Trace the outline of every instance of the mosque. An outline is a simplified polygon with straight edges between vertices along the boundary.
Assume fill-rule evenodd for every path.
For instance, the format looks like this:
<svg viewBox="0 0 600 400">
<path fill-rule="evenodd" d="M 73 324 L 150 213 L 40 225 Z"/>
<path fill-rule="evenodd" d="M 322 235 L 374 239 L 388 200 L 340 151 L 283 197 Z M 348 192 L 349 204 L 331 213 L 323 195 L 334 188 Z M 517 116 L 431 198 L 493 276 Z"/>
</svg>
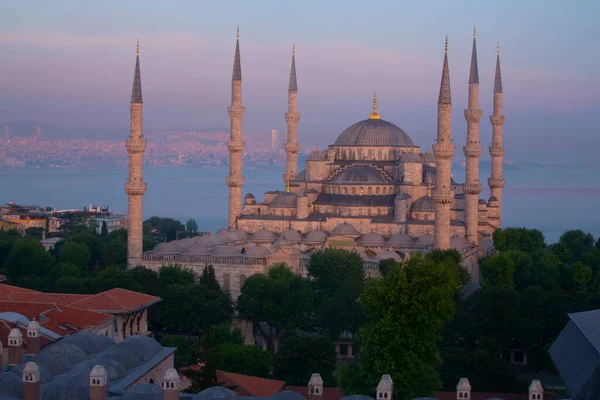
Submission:
<svg viewBox="0 0 600 400">
<path fill-rule="evenodd" d="M 169 263 L 188 267 L 199 273 L 206 264 L 213 264 L 219 282 L 236 297 L 247 276 L 264 272 L 274 263 L 284 262 L 296 273 L 305 275 L 310 253 L 329 246 L 358 252 L 364 261 L 367 274 L 378 275 L 378 261 L 385 259 L 404 260 L 416 252 L 454 248 L 460 252 L 463 265 L 470 271 L 473 282 L 479 282 L 478 257 L 493 250 L 491 236 L 494 230 L 501 227 L 503 178 L 502 173 L 503 142 L 502 85 L 498 50 L 494 83 L 491 144 L 489 150 L 492 160 L 491 176 L 488 180 L 491 196 L 487 200 L 479 198 L 482 188 L 479 176 L 479 161 L 482 150 L 479 138 L 479 125 L 483 112 L 479 107 L 479 79 L 475 31 L 473 37 L 467 109 L 463 111 L 467 124 L 467 141 L 463 147 L 466 163 L 465 183 L 457 183 L 451 173 L 451 165 L 455 150 L 451 135 L 451 98 L 447 38 L 446 42 L 438 104 L 437 139 L 431 150 L 422 151 L 404 130 L 379 116 L 376 96 L 369 117 L 346 128 L 327 149 L 316 149 L 308 155 L 303 169 L 298 172 L 298 87 L 294 50 L 292 56 L 288 92 L 286 159 L 283 181 L 286 189 L 266 192 L 260 201 L 251 192 L 243 195 L 242 156 L 245 144 L 242 133 L 242 120 L 245 110 L 242 104 L 242 73 L 238 30 L 233 68 L 231 104 L 228 108 L 231 123 L 229 175 L 225 178 L 229 189 L 228 228 L 214 234 L 159 244 L 151 251 L 142 253 L 142 199 L 146 186 L 142 174 L 142 160 L 145 144 L 142 133 L 142 97 L 138 46 L 131 103 L 131 134 L 126 144 L 130 157 L 130 170 L 126 190 L 129 197 L 128 244 L 128 266 L 143 265 L 154 270 Z"/>
</svg>

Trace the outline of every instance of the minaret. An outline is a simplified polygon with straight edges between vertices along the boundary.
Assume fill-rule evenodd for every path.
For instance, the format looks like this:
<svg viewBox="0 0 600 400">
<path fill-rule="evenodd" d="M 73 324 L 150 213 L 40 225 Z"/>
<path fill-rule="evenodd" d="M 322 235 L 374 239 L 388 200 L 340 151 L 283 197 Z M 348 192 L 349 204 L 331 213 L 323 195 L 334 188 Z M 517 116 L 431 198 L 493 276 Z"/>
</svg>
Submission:
<svg viewBox="0 0 600 400">
<path fill-rule="evenodd" d="M 473 42 L 469 81 L 468 109 L 464 110 L 464 115 L 467 122 L 467 142 L 463 149 L 466 160 L 466 179 L 463 187 L 463 191 L 465 195 L 465 206 L 467 239 L 470 244 L 474 245 L 478 245 L 478 202 L 482 187 L 479 180 L 479 160 L 481 155 L 482 149 L 479 143 L 479 125 L 482 115 L 482 110 L 478 108 L 479 88 L 478 66 L 477 61 L 476 38 L 476 31 L 474 26 L 473 33 Z"/>
<path fill-rule="evenodd" d="M 284 176 L 284 182 L 288 182 L 296 177 L 297 173 L 297 155 L 300 147 L 297 141 L 297 125 L 301 115 L 297 111 L 297 91 L 298 93 L 295 60 L 295 44 L 292 49 L 292 59 L 288 91 L 288 112 L 284 115 L 287 123 L 287 140 L 284 147 L 286 152 L 286 170 Z"/>
<path fill-rule="evenodd" d="M 494 86 L 493 115 L 489 117 L 492 125 L 492 144 L 489 149 L 492 161 L 491 168 L 491 176 L 488 180 L 488 184 L 490 188 L 491 197 L 496 197 L 498 204 L 498 223 L 497 228 L 502 227 L 502 189 L 505 183 L 502 173 L 502 165 L 505 149 L 503 145 L 503 126 L 505 121 L 505 117 L 502 113 L 503 101 L 503 94 L 499 53 L 499 45 L 497 48 L 497 55 Z"/>
<path fill-rule="evenodd" d="M 232 91 L 231 106 L 228 107 L 228 112 L 231 120 L 230 129 L 230 139 L 228 142 L 228 148 L 230 155 L 230 169 L 229 174 L 226 178 L 226 182 L 229 187 L 229 198 L 228 225 L 229 229 L 236 229 L 236 218 L 241 213 L 242 193 L 242 187 L 244 183 L 244 178 L 242 175 L 242 154 L 244 149 L 245 143 L 242 139 L 242 120 L 244 113 L 244 108 L 242 105 L 242 87 L 241 66 L 239 46 L 239 26 L 236 37 L 236 45 L 232 78 Z"/>
<path fill-rule="evenodd" d="M 143 108 L 139 54 L 139 40 L 136 50 L 136 62 L 133 83 L 130 105 L 130 134 L 129 138 L 126 142 L 126 148 L 129 155 L 129 174 L 127 182 L 125 184 L 125 189 L 128 196 L 128 216 L 127 220 L 128 236 L 128 243 L 127 266 L 130 268 L 140 265 L 142 258 L 142 248 L 143 233 L 142 228 L 143 220 L 143 196 L 147 186 L 143 179 L 143 155 L 146 146 L 146 142 L 143 138 L 142 127 L 142 114 Z"/>
<path fill-rule="evenodd" d="M 455 148 L 451 141 L 451 99 L 450 82 L 447 51 L 448 53 L 448 40 L 446 36 L 445 52 L 439 97 L 438 106 L 437 143 L 432 146 L 434 154 L 436 158 L 436 184 L 434 196 L 435 206 L 434 245 L 435 249 L 448 249 L 450 240 L 450 207 L 454 196 L 451 187 L 451 163 Z"/>
</svg>

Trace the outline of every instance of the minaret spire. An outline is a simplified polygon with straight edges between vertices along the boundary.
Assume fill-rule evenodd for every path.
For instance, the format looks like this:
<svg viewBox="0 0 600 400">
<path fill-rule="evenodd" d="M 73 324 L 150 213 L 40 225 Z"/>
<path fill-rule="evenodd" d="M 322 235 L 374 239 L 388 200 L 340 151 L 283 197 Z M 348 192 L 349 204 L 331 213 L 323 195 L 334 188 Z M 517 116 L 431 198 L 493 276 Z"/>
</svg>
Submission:
<svg viewBox="0 0 600 400">
<path fill-rule="evenodd" d="M 463 191 L 465 195 L 465 215 L 467 235 L 467 239 L 470 244 L 474 245 L 478 245 L 478 221 L 479 209 L 478 202 L 482 187 L 479 178 L 479 161 L 482 149 L 479 143 L 479 125 L 482 115 L 482 110 L 478 108 L 479 84 L 476 43 L 476 32 L 474 27 L 473 36 L 473 42 L 469 80 L 468 109 L 464 110 L 464 115 L 467 122 L 467 141 L 463 149 L 466 160 L 466 178 L 463 187 Z"/>
<path fill-rule="evenodd" d="M 127 182 L 125 184 L 125 189 L 128 196 L 128 210 L 127 227 L 128 231 L 127 260 L 127 265 L 129 268 L 141 265 L 143 248 L 142 246 L 143 234 L 142 230 L 143 218 L 143 196 L 147 186 L 143 179 L 143 155 L 146 146 L 146 142 L 143 138 L 142 123 L 142 118 L 143 106 L 139 54 L 139 39 L 136 48 L 136 60 L 130 106 L 130 133 L 129 138 L 126 142 L 126 148 L 129 155 L 129 173 Z"/>
<path fill-rule="evenodd" d="M 228 229 L 235 229 L 237 224 L 237 217 L 241 214 L 242 192 L 242 187 L 244 183 L 244 178 L 242 175 L 242 155 L 245 145 L 242 136 L 242 120 L 244 113 L 244 108 L 242 105 L 242 84 L 241 65 L 239 43 L 239 26 L 236 35 L 236 44 L 232 80 L 232 91 L 231 106 L 227 107 L 231 122 L 230 127 L 230 139 L 228 142 L 228 148 L 230 155 L 229 175 L 226 178 L 226 182 L 229 187 Z"/>
<path fill-rule="evenodd" d="M 288 91 L 288 112 L 284 115 L 287 123 L 287 139 L 284 147 L 286 154 L 286 170 L 283 177 L 287 189 L 289 189 L 290 181 L 296 177 L 297 173 L 297 156 L 300 147 L 298 143 L 297 134 L 297 127 L 300 115 L 297 111 L 297 91 L 298 93 L 295 59 L 295 43 L 292 48 L 292 57 L 289 82 Z"/>
<path fill-rule="evenodd" d="M 489 117 L 492 125 L 492 144 L 489 148 L 492 161 L 491 170 L 491 176 L 488 180 L 488 184 L 490 188 L 490 206 L 495 197 L 497 203 L 496 221 L 490 219 L 497 229 L 502 226 L 502 192 L 505 182 L 503 175 L 503 157 L 505 150 L 503 143 L 503 126 L 505 121 L 505 117 L 502 112 L 503 106 L 503 93 L 500 64 L 500 53 L 498 44 L 497 49 L 496 67 L 494 83 L 493 106 L 493 115 Z"/>
<path fill-rule="evenodd" d="M 451 115 L 452 107 L 451 103 L 450 82 L 448 62 L 448 38 L 446 37 L 445 51 L 438 104 L 437 143 L 433 145 L 433 149 L 436 159 L 436 176 L 435 191 L 433 195 L 435 203 L 434 246 L 437 249 L 448 249 L 450 240 L 450 207 L 454 197 L 451 185 L 451 163 L 455 148 L 451 141 Z"/>
</svg>

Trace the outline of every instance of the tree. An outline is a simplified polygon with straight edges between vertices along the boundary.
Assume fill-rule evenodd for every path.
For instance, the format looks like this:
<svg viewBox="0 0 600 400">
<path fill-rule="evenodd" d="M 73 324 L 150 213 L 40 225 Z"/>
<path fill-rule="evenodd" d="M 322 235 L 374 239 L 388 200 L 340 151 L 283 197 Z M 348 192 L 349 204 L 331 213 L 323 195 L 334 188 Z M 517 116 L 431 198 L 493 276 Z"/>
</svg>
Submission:
<svg viewBox="0 0 600 400">
<path fill-rule="evenodd" d="M 344 332 L 356 333 L 364 320 L 358 299 L 364 287 L 365 279 L 364 263 L 358 253 L 335 249 L 327 249 L 312 254 L 307 268 L 309 277 L 313 278 L 312 282 L 314 297 L 315 325 L 324 333 L 332 339 L 336 339 Z"/>
<path fill-rule="evenodd" d="M 480 268 L 483 280 L 483 286 L 500 286 L 513 287 L 514 283 L 513 276 L 514 276 L 515 266 L 513 260 L 505 253 L 501 253 L 499 254 L 483 258 L 480 263 Z"/>
<path fill-rule="evenodd" d="M 584 254 L 593 250 L 595 244 L 593 236 L 580 230 L 571 230 L 562 234 L 559 239 L 558 245 L 562 252 L 560 253 L 562 261 L 572 263 L 578 261 L 580 261 Z"/>
<path fill-rule="evenodd" d="M 499 251 L 518 250 L 529 252 L 538 249 L 544 249 L 546 246 L 544 237 L 541 231 L 536 229 L 518 228 L 507 228 L 503 229 L 497 229 L 493 234 L 494 247 Z"/>
<path fill-rule="evenodd" d="M 210 329 L 207 329 L 203 342 L 198 342 L 191 347 L 192 358 L 198 362 L 198 368 L 185 369 L 183 373 L 190 381 L 190 387 L 185 391 L 188 393 L 197 393 L 207 388 L 221 385 L 218 381 L 216 373 L 221 364 L 218 351 L 218 347 L 214 345 Z"/>
<path fill-rule="evenodd" d="M 142 287 L 144 293 L 156 296 L 160 296 L 162 294 L 160 292 L 162 287 L 158 272 L 152 270 L 145 267 L 140 266 L 134 268 L 127 271 L 134 281 Z"/>
<path fill-rule="evenodd" d="M 109 290 L 115 288 L 121 288 L 134 291 L 143 292 L 142 287 L 124 270 L 116 266 L 108 266 L 97 275 L 94 279 L 95 292 L 97 293 Z"/>
<path fill-rule="evenodd" d="M 106 222 L 107 221 L 103 221 L 102 223 L 101 230 L 101 237 L 107 237 L 108 235 L 108 228 Z"/>
<path fill-rule="evenodd" d="M 52 287 L 52 283 L 55 272 L 55 260 L 52 255 L 46 252 L 38 239 L 25 237 L 25 238 L 15 240 L 9 253 L 4 262 L 3 268 L 7 276 L 15 285 L 37 290 L 48 290 Z"/>
<path fill-rule="evenodd" d="M 143 229 L 144 235 L 152 235 L 152 231 L 155 229 L 160 233 L 166 237 L 167 241 L 171 241 L 176 239 L 176 235 L 178 231 L 184 231 L 185 229 L 184 225 L 180 221 L 170 218 L 163 218 L 154 216 L 143 222 Z"/>
<path fill-rule="evenodd" d="M 66 242 L 72 242 L 76 243 L 85 244 L 89 248 L 90 252 L 90 260 L 89 264 L 93 266 L 97 264 L 103 264 L 102 255 L 103 255 L 102 242 L 100 237 L 91 232 L 78 232 L 72 234 L 68 236 Z"/>
<path fill-rule="evenodd" d="M 580 262 L 573 263 L 573 279 L 578 286 L 584 288 L 590 283 L 593 277 L 593 273 L 592 268 Z"/>
<path fill-rule="evenodd" d="M 189 366 L 192 360 L 191 351 L 191 344 L 187 338 L 183 336 L 175 335 L 167 335 L 162 338 L 160 344 L 165 347 L 176 347 L 177 349 L 175 353 L 175 368 L 179 368 L 183 366 Z"/>
<path fill-rule="evenodd" d="M 329 386 L 334 385 L 335 381 L 333 377 L 333 372 L 336 367 L 335 361 L 336 353 L 332 343 L 326 336 L 309 336 L 303 337 L 295 335 L 285 336 L 280 343 L 279 350 L 274 359 L 274 373 L 277 378 L 284 380 L 287 385 L 305 386 L 310 378 L 312 373 L 320 373 L 325 385 Z"/>
<path fill-rule="evenodd" d="M 248 278 L 241 289 L 237 307 L 240 314 L 252 321 L 254 325 L 266 340 L 268 351 L 274 351 L 274 337 L 285 331 L 291 333 L 306 326 L 308 322 L 308 315 L 311 309 L 311 296 L 310 286 L 307 280 L 295 274 L 282 263 L 271 267 L 267 275 L 257 274 Z M 260 323 L 268 323 L 267 327 Z"/>
<path fill-rule="evenodd" d="M 190 218 L 186 223 L 186 230 L 191 234 L 193 234 L 197 232 L 198 228 L 197 222 L 192 218 Z"/>
<path fill-rule="evenodd" d="M 73 242 L 69 241 L 63 247 L 60 253 L 60 261 L 63 263 L 72 264 L 78 266 L 84 266 L 86 267 L 90 264 L 91 254 L 90 250 L 86 244 L 82 243 Z"/>
<path fill-rule="evenodd" d="M 452 317 L 454 310 L 454 298 L 458 285 L 457 271 L 446 267 L 442 263 L 438 263 L 417 253 L 403 266 L 398 265 L 393 267 L 384 278 L 369 280 L 360 298 L 366 317 L 366 322 L 361 328 L 358 336 L 361 346 L 358 362 L 367 375 L 367 381 L 374 385 L 383 373 L 389 373 L 394 381 L 394 393 L 402 400 L 431 394 L 442 385 L 437 370 L 441 364 L 438 345 L 438 332 Z"/>
<path fill-rule="evenodd" d="M 253 345 L 244 345 L 227 343 L 223 345 L 219 346 L 219 358 L 221 362 L 221 369 L 225 371 L 229 372 L 258 377 L 269 378 L 271 363 L 271 353 L 260 349 Z"/>
</svg>

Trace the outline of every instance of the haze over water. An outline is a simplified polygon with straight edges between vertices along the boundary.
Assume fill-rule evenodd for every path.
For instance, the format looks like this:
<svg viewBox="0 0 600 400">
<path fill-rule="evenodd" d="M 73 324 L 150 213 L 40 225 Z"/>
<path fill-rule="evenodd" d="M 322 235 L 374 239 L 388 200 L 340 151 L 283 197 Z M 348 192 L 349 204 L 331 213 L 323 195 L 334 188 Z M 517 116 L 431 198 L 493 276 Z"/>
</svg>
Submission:
<svg viewBox="0 0 600 400">
<path fill-rule="evenodd" d="M 506 179 L 503 220 L 505 226 L 537 228 L 543 231 L 549 243 L 556 241 L 562 232 L 571 229 L 580 229 L 598 236 L 600 232 L 600 214 L 595 211 L 600 201 L 600 169 L 567 169 L 547 168 L 506 168 L 504 175 Z M 126 170 L 81 171 L 76 170 L 3 169 L 0 172 L 0 203 L 14 201 L 18 203 L 65 208 L 84 208 L 90 204 L 109 206 L 111 210 L 127 213 L 127 198 L 124 191 L 124 184 L 127 174 Z M 227 225 L 227 188 L 225 184 L 226 168 L 208 169 L 178 166 L 165 168 L 145 168 L 145 179 L 149 184 L 144 200 L 144 219 L 155 215 L 175 218 L 184 222 L 189 218 L 195 218 L 201 230 L 214 230 Z M 251 192 L 261 201 L 263 192 L 270 190 L 283 190 L 282 168 L 243 171 L 246 178 L 244 193 Z M 490 172 L 482 165 L 481 175 L 485 190 L 480 197 L 487 199 L 489 194 L 486 183 Z M 457 181 L 463 181 L 464 170 L 458 168 L 454 173 Z"/>
</svg>

